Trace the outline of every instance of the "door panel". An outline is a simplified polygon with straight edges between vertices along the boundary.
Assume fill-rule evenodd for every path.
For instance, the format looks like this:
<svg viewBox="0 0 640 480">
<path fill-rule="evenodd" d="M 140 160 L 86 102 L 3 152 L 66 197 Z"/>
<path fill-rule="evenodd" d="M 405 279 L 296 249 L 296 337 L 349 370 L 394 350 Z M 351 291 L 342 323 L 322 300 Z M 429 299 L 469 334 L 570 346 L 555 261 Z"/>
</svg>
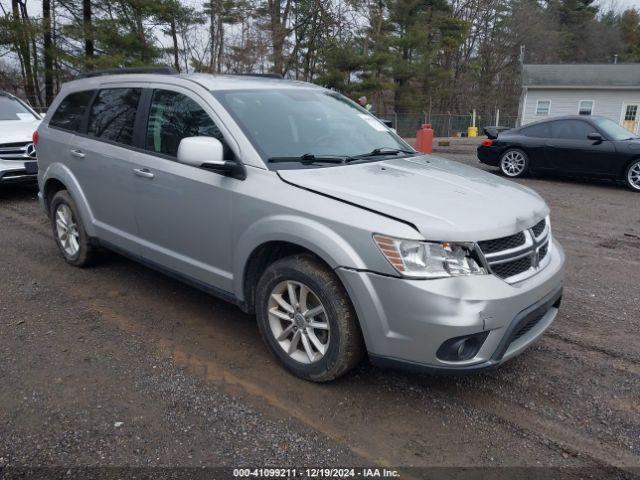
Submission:
<svg viewBox="0 0 640 480">
<path fill-rule="evenodd" d="M 76 136 L 70 149 L 87 198 L 94 214 L 98 236 L 103 240 L 137 255 L 137 230 L 134 208 L 135 196 L 132 170 L 136 166 L 131 161 L 134 125 L 142 89 L 128 88 L 101 89 L 96 96 L 90 109 L 86 135 Z"/>
<path fill-rule="evenodd" d="M 207 284 L 229 291 L 232 287 L 231 262 L 231 206 L 233 185 L 237 180 L 214 173 L 147 154 L 136 152 L 136 169 L 146 169 L 154 178 L 147 178 L 130 173 L 137 196 L 135 207 L 140 239 L 141 255 L 148 260 Z"/>
<path fill-rule="evenodd" d="M 597 129 L 587 122 L 580 120 L 558 120 L 551 123 L 552 138 L 548 139 L 545 151 L 545 161 L 547 168 L 558 172 L 598 175 L 608 174 L 611 170 L 614 163 L 615 148 L 610 141 L 595 142 L 586 138 L 589 133 L 597 132 Z"/>
<path fill-rule="evenodd" d="M 131 150 L 87 137 L 76 136 L 70 150 L 74 150 L 83 154 L 83 158 L 74 157 L 75 169 L 94 215 L 96 230 L 99 238 L 128 251 L 135 254 L 139 253 L 136 240 L 137 228 L 134 209 L 135 195 L 132 170 L 137 164 L 130 162 Z"/>
<path fill-rule="evenodd" d="M 167 90 L 154 90 L 145 131 L 144 147 L 148 152 L 137 151 L 134 156 L 137 169 L 142 170 L 148 175 L 133 175 L 137 195 L 136 210 L 141 252 L 145 259 L 211 286 L 232 292 L 232 262 L 231 253 L 232 223 L 231 212 L 233 192 L 238 180 L 199 168 L 178 163 L 176 157 L 178 146 L 182 138 L 193 136 L 213 136 L 225 141 L 203 105 L 183 93 Z"/>
</svg>

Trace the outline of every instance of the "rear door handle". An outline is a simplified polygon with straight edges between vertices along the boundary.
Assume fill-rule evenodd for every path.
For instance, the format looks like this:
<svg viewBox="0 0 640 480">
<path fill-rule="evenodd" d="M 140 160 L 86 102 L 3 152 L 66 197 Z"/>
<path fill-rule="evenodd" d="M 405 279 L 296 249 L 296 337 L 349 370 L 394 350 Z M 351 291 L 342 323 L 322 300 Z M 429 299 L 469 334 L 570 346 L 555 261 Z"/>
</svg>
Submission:
<svg viewBox="0 0 640 480">
<path fill-rule="evenodd" d="M 556 146 L 553 144 L 548 143 L 547 142 L 546 147 L 552 147 L 552 148 Z"/>
<path fill-rule="evenodd" d="M 85 158 L 85 154 L 80 150 L 76 149 L 72 150 L 71 151 L 72 156 L 76 157 L 77 158 Z"/>
<path fill-rule="evenodd" d="M 137 176 L 145 178 L 153 179 L 155 175 L 149 169 L 145 168 L 140 168 L 142 169 L 133 169 L 134 172 Z"/>
</svg>

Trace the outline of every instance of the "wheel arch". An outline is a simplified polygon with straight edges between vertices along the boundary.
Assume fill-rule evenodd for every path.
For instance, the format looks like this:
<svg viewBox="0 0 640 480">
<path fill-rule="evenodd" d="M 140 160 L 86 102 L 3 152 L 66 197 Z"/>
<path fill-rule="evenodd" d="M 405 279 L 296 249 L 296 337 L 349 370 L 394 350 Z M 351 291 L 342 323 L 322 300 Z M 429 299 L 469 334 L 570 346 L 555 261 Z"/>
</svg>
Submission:
<svg viewBox="0 0 640 480">
<path fill-rule="evenodd" d="M 623 181 L 627 181 L 625 176 L 628 169 L 632 164 L 639 160 L 640 160 L 640 154 L 638 154 L 633 156 L 623 164 L 622 168 L 619 174 L 619 176 Z"/>
<path fill-rule="evenodd" d="M 637 192 L 637 189 L 634 188 L 629 185 L 628 184 L 627 176 L 627 172 L 633 164 L 639 161 L 640 159 L 640 155 L 636 155 L 631 158 L 624 164 L 621 172 L 619 176 L 619 178 L 627 187 L 632 189 L 632 190 Z"/>
<path fill-rule="evenodd" d="M 333 270 L 340 266 L 350 266 L 356 268 L 364 268 L 364 262 L 351 246 L 334 231 L 316 222 L 301 218 L 280 216 L 261 220 L 249 228 L 236 244 L 234 258 L 234 294 L 244 304 L 247 311 L 252 311 L 256 284 L 262 273 L 271 264 L 282 257 L 302 253 L 307 253 L 313 255 Z"/>
<path fill-rule="evenodd" d="M 44 205 L 48 213 L 50 213 L 50 204 L 51 200 L 56 193 L 61 190 L 67 190 L 73 199 L 77 207 L 86 232 L 89 237 L 95 236 L 94 221 L 94 217 L 83 191 L 79 183 L 71 171 L 64 165 L 57 163 L 49 166 L 45 174 L 42 188 L 42 192 Z"/>
</svg>

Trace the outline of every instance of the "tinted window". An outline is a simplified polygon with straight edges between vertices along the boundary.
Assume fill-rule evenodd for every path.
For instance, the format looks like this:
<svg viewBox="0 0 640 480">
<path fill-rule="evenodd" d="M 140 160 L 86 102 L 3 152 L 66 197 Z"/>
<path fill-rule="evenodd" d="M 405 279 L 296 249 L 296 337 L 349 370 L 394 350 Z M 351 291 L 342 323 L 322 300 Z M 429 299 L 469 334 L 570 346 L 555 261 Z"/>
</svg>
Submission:
<svg viewBox="0 0 640 480">
<path fill-rule="evenodd" d="M 587 140 L 587 135 L 595 131 L 595 128 L 585 122 L 577 120 L 563 120 L 557 121 L 551 123 L 552 134 L 553 138 L 566 139 Z"/>
<path fill-rule="evenodd" d="M 543 138 L 548 138 L 551 136 L 550 129 L 550 123 L 541 123 L 523 128 L 521 131 L 522 134 L 528 137 Z"/>
<path fill-rule="evenodd" d="M 79 131 L 81 127 L 81 122 L 90 101 L 95 91 L 82 91 L 69 94 L 60 104 L 50 120 L 49 125 L 60 128 L 73 131 Z"/>
<path fill-rule="evenodd" d="M 217 138 L 224 144 L 223 136 L 211 118 L 194 100 L 180 93 L 164 90 L 154 90 L 148 121 L 146 139 L 146 149 L 155 152 L 171 156 L 176 156 L 180 141 L 185 137 L 200 136 L 208 136 Z M 225 147 L 225 156 L 228 157 L 228 149 Z"/>
<path fill-rule="evenodd" d="M 35 120 L 36 118 L 26 106 L 16 99 L 8 96 L 0 95 L 0 120 Z"/>
<path fill-rule="evenodd" d="M 635 139 L 640 138 L 636 135 L 633 134 L 628 130 L 609 119 L 602 117 L 594 117 L 593 121 L 605 134 L 609 139 L 616 140 L 621 141 L 619 140 Z"/>
<path fill-rule="evenodd" d="M 101 90 L 92 105 L 89 117 L 88 134 L 103 139 L 127 145 L 132 145 L 135 119 L 138 104 L 141 94 L 141 89 L 118 88 L 114 89 Z"/>
</svg>

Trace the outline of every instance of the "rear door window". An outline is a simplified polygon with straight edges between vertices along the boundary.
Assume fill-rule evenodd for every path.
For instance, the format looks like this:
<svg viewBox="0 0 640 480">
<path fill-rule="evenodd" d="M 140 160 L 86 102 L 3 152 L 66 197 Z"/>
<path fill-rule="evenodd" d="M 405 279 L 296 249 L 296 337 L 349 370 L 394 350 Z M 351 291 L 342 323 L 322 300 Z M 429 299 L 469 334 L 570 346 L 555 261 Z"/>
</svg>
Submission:
<svg viewBox="0 0 640 480">
<path fill-rule="evenodd" d="M 176 157 L 180 142 L 183 138 L 197 136 L 207 136 L 214 137 L 221 141 L 225 149 L 225 158 L 229 157 L 229 150 L 224 141 L 222 134 L 212 119 L 198 103 L 184 94 L 167 90 L 154 90 L 148 118 L 145 145 L 146 150 L 170 156 Z"/>
<path fill-rule="evenodd" d="M 584 121 L 576 120 L 559 120 L 551 123 L 552 127 L 551 128 L 553 138 L 573 140 L 587 140 L 587 135 L 595 130 L 594 128 Z"/>
<path fill-rule="evenodd" d="M 92 105 L 89 116 L 87 134 L 100 139 L 125 145 L 132 145 L 136 115 L 142 90 L 134 88 L 101 89 Z"/>
<path fill-rule="evenodd" d="M 536 124 L 528 127 L 523 128 L 521 131 L 522 134 L 528 137 L 539 138 L 550 138 L 551 134 L 550 124 L 547 122 L 545 123 Z"/>
<path fill-rule="evenodd" d="M 76 132 L 80 131 L 83 118 L 90 101 L 94 94 L 94 90 L 88 90 L 86 91 L 74 92 L 65 97 L 57 108 L 49 122 L 49 126 L 71 131 Z"/>
</svg>

